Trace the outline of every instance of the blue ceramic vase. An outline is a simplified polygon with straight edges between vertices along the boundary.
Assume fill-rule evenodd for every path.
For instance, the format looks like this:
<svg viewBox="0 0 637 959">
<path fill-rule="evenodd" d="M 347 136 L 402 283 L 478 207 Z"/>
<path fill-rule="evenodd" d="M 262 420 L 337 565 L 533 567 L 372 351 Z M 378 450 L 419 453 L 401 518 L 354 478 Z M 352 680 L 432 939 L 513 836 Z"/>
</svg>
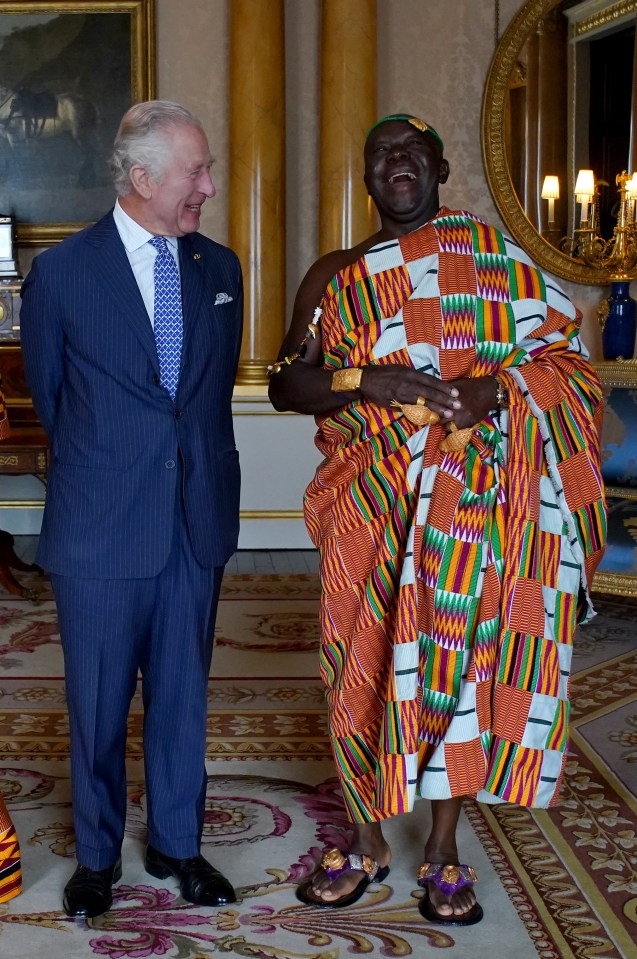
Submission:
<svg viewBox="0 0 637 959">
<path fill-rule="evenodd" d="M 636 334 L 636 311 L 637 305 L 635 301 L 629 294 L 629 281 L 612 281 L 611 286 L 611 294 L 607 300 L 609 311 L 604 323 L 602 335 L 602 344 L 603 356 L 605 360 L 626 359 L 631 359 L 634 354 Z"/>
</svg>

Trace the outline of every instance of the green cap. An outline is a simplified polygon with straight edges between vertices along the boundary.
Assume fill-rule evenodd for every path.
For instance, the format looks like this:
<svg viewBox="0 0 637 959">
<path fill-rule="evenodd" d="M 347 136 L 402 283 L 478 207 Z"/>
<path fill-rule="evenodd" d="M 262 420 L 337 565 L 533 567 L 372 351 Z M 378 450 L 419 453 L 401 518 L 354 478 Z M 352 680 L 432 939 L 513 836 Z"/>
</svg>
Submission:
<svg viewBox="0 0 637 959">
<path fill-rule="evenodd" d="M 406 121 L 422 132 L 429 132 L 439 142 L 442 152 L 444 152 L 444 144 L 441 137 L 433 127 L 424 121 L 412 115 L 400 113 L 388 115 L 380 119 L 367 131 L 366 140 L 375 128 L 386 122 L 395 121 Z"/>
</svg>

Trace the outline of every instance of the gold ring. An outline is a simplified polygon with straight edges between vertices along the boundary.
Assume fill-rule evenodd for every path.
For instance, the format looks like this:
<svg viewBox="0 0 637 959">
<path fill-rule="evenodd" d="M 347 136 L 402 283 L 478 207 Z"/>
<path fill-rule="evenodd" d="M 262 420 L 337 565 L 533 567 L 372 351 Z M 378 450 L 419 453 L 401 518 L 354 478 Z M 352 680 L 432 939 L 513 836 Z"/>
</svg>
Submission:
<svg viewBox="0 0 637 959">
<path fill-rule="evenodd" d="M 412 424 L 421 427 L 438 423 L 440 419 L 438 414 L 426 406 L 424 397 L 419 396 L 416 404 L 404 404 L 394 399 L 389 402 L 391 406 L 399 409 Z"/>
</svg>

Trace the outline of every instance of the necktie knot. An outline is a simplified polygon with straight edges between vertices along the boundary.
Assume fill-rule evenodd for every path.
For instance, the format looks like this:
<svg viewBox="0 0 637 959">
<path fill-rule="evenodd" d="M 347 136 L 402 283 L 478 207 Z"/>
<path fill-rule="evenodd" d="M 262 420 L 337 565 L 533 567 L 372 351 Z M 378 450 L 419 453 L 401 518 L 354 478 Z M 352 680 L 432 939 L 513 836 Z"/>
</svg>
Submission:
<svg viewBox="0 0 637 959">
<path fill-rule="evenodd" d="M 167 242 L 165 236 L 154 236 L 148 241 L 156 250 L 159 254 L 169 252 Z"/>
</svg>

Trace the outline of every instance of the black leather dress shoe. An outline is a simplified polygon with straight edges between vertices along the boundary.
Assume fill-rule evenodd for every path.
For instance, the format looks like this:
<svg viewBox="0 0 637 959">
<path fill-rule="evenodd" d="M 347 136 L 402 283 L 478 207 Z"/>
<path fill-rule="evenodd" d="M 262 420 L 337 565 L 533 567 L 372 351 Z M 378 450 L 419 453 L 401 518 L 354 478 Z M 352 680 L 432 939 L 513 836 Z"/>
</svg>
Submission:
<svg viewBox="0 0 637 959">
<path fill-rule="evenodd" d="M 171 875 L 178 880 L 182 897 L 189 902 L 206 906 L 220 906 L 236 902 L 236 894 L 229 881 L 202 856 L 180 859 L 166 856 L 150 845 L 146 849 L 145 867 L 147 872 L 155 878 L 164 879 Z"/>
<path fill-rule="evenodd" d="M 63 907 L 66 914 L 73 918 L 90 918 L 100 915 L 108 910 L 112 904 L 112 884 L 120 880 L 122 873 L 120 858 L 114 865 L 106 869 L 97 871 L 78 865 L 73 875 L 66 885 L 63 900 Z"/>
</svg>

